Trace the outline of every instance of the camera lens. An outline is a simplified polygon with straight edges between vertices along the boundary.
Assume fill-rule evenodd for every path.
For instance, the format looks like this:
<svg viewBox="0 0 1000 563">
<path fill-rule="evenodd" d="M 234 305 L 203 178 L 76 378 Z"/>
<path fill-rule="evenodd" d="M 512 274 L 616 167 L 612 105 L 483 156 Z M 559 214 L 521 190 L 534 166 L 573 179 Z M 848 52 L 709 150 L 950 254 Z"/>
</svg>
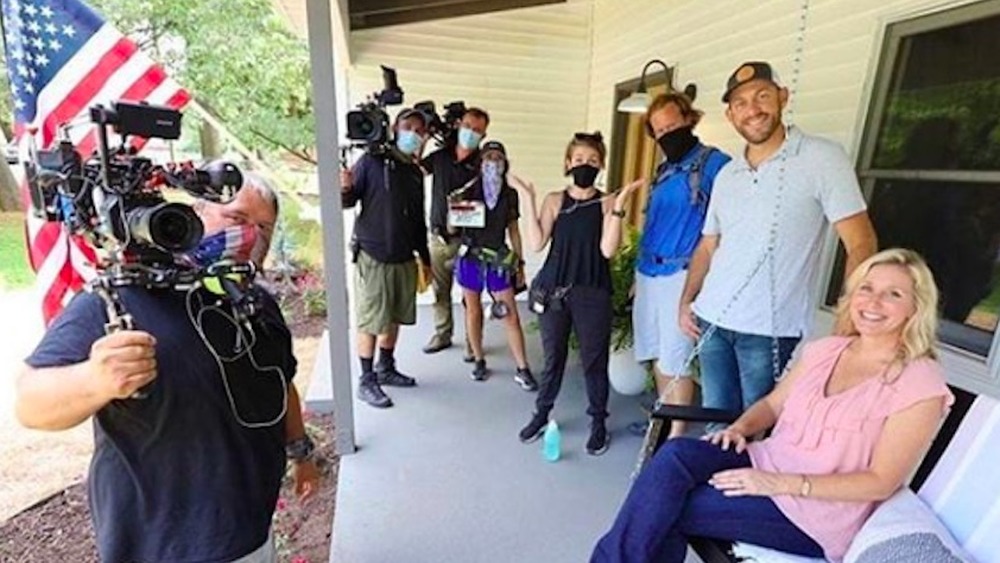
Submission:
<svg viewBox="0 0 1000 563">
<path fill-rule="evenodd" d="M 387 118 L 384 113 L 377 109 L 373 110 L 356 110 L 347 113 L 347 137 L 352 140 L 370 142 L 375 142 L 385 137 L 386 129 L 385 123 Z"/>
<path fill-rule="evenodd" d="M 127 213 L 128 225 L 133 238 L 170 252 L 182 252 L 194 248 L 200 241 L 204 232 L 203 224 L 191 207 L 178 203 L 170 203 L 164 202 L 152 207 L 135 209 Z"/>
</svg>

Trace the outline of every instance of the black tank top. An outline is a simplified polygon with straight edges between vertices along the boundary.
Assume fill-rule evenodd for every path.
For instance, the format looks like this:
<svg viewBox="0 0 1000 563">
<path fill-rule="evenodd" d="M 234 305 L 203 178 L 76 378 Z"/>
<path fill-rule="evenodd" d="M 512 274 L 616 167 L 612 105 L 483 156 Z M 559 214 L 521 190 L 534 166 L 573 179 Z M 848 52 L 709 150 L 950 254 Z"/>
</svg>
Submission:
<svg viewBox="0 0 1000 563">
<path fill-rule="evenodd" d="M 562 205 L 553 227 L 550 251 L 537 279 L 542 285 L 550 288 L 555 287 L 577 286 L 604 289 L 610 292 L 612 288 L 609 261 L 601 254 L 600 243 L 604 216 L 601 201 L 602 193 L 598 192 L 591 198 L 584 200 L 577 200 L 571 197 L 567 191 L 563 192 Z"/>
</svg>

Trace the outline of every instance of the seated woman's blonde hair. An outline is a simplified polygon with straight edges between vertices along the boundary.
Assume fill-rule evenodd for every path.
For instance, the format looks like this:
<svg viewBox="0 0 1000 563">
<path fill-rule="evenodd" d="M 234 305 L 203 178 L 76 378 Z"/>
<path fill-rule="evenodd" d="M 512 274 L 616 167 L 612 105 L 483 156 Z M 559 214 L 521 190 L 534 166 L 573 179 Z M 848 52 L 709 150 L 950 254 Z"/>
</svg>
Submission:
<svg viewBox="0 0 1000 563">
<path fill-rule="evenodd" d="M 901 340 L 901 361 L 905 363 L 924 357 L 935 358 L 936 354 L 933 347 L 936 339 L 938 319 L 938 306 L 939 292 L 931 272 L 924 259 L 917 253 L 909 249 L 893 248 L 878 252 L 861 263 L 848 278 L 836 309 L 835 334 L 849 336 L 859 334 L 850 316 L 849 304 L 851 297 L 871 269 L 879 265 L 895 265 L 903 267 L 908 273 L 913 283 L 913 292 L 915 304 L 915 312 L 904 324 Z"/>
</svg>

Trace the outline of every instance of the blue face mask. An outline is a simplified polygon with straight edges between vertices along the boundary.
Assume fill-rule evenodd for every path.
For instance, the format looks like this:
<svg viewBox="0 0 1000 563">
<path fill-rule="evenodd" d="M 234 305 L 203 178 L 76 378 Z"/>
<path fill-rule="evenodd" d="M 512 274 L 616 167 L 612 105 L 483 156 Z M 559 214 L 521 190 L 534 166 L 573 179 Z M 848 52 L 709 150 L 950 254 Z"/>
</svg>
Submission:
<svg viewBox="0 0 1000 563">
<path fill-rule="evenodd" d="M 422 143 L 422 139 L 416 132 L 409 130 L 398 130 L 396 137 L 396 146 L 399 151 L 405 155 L 409 156 L 414 154 L 420 147 Z"/>
<path fill-rule="evenodd" d="M 478 147 L 483 135 L 471 129 L 463 126 L 458 130 L 458 144 L 462 147 L 466 149 L 472 150 Z"/>
</svg>

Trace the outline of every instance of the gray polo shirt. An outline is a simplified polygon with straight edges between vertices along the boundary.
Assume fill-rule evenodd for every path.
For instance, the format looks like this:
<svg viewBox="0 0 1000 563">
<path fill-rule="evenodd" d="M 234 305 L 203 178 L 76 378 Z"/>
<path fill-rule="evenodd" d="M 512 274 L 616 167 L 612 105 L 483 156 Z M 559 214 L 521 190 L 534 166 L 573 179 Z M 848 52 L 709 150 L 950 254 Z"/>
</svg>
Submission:
<svg viewBox="0 0 1000 563">
<path fill-rule="evenodd" d="M 720 235 L 718 248 L 714 254 L 702 289 L 692 306 L 696 314 L 710 323 L 741 333 L 773 336 L 800 336 L 808 330 L 814 303 L 813 293 L 824 235 L 828 225 L 863 211 L 866 207 L 854 170 L 844 150 L 834 142 L 805 134 L 790 126 L 785 141 L 779 151 L 753 170 L 741 153 L 728 163 L 717 175 L 703 230 L 704 235 Z M 771 229 L 776 225 L 775 246 L 770 249 Z M 772 302 L 776 310 L 772 321 Z M 771 288 L 773 276 L 774 297 Z"/>
</svg>

